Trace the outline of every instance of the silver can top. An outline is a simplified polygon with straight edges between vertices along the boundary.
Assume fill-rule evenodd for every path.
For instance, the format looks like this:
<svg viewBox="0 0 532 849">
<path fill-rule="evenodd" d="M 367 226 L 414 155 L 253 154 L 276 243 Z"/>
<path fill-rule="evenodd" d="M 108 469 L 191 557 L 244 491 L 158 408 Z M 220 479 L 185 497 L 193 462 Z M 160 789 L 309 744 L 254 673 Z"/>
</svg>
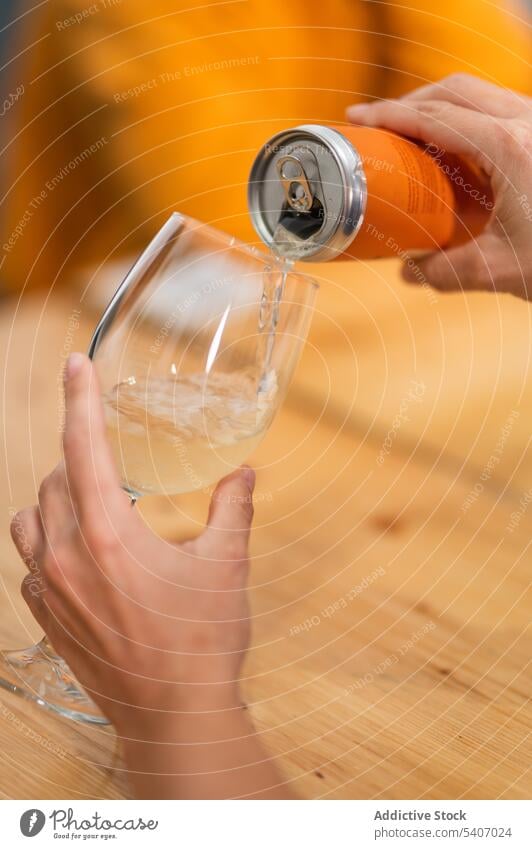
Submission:
<svg viewBox="0 0 532 849">
<path fill-rule="evenodd" d="M 258 153 L 251 170 L 248 187 L 248 205 L 253 224 L 262 241 L 277 254 L 294 260 L 319 261 L 330 260 L 343 253 L 353 240 L 361 226 L 366 204 L 366 182 L 360 156 L 348 139 L 336 130 L 320 125 L 304 125 L 280 133 L 271 138 Z"/>
</svg>

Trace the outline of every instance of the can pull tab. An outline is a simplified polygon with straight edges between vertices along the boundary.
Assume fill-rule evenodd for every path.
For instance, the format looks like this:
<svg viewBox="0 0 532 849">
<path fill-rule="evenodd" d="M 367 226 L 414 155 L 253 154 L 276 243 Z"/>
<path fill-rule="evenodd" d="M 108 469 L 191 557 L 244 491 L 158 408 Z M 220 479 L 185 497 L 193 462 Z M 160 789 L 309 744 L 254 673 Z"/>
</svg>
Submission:
<svg viewBox="0 0 532 849">
<path fill-rule="evenodd" d="M 298 212 L 310 212 L 314 201 L 314 196 L 312 192 L 310 181 L 302 161 L 301 156 L 295 152 L 281 157 L 280 157 L 276 164 L 280 180 L 284 191 L 287 204 L 294 210 Z M 308 158 L 310 151 L 305 151 Z M 317 173 L 317 164 L 315 164 L 315 169 Z"/>
<path fill-rule="evenodd" d="M 282 247 L 288 236 L 292 251 L 295 243 L 309 242 L 323 226 L 325 219 L 324 203 L 319 198 L 324 196 L 317 162 L 313 152 L 305 147 L 294 147 L 290 152 L 277 160 L 276 165 L 286 200 L 280 210 L 280 216 L 274 238 L 277 249 Z"/>
</svg>

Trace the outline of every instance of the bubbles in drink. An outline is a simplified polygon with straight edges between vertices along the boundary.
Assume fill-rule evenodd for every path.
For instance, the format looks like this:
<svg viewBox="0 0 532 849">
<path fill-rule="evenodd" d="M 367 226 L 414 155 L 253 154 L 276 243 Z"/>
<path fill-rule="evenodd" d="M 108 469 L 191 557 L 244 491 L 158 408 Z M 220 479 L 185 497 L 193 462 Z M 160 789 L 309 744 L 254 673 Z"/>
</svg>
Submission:
<svg viewBox="0 0 532 849">
<path fill-rule="evenodd" d="M 175 494 L 203 488 L 217 481 L 245 461 L 257 445 L 273 418 L 278 388 L 275 370 L 264 371 L 259 381 L 256 374 L 244 372 L 224 372 L 202 373 L 138 381 L 132 378 L 117 385 L 103 398 L 110 442 L 124 485 L 134 495 L 157 493 Z"/>
</svg>

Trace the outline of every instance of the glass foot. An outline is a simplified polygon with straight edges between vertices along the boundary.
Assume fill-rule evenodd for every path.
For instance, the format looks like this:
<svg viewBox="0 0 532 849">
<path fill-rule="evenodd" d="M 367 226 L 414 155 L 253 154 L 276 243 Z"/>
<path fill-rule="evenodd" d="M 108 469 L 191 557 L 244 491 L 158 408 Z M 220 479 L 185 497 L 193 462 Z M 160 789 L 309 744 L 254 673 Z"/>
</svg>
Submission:
<svg viewBox="0 0 532 849">
<path fill-rule="evenodd" d="M 16 651 L 8 651 L 0 652 L 0 687 L 18 695 L 64 717 L 81 722 L 104 725 L 111 724 L 80 686 L 63 659 L 57 655 L 45 637 L 41 642 L 27 649 Z"/>
</svg>

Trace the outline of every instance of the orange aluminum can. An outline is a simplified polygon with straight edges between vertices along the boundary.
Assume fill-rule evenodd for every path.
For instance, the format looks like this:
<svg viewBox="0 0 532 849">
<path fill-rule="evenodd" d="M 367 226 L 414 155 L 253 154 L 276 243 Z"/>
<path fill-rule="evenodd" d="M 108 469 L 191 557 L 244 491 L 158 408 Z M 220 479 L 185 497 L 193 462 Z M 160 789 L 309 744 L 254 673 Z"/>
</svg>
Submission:
<svg viewBox="0 0 532 849">
<path fill-rule="evenodd" d="M 434 250 L 464 241 L 481 231 L 493 207 L 487 179 L 476 169 L 464 161 L 447 157 L 433 145 L 425 147 L 386 130 L 353 126 L 335 127 L 304 125 L 277 134 L 265 144 L 256 157 L 249 178 L 248 201 L 251 218 L 260 237 L 275 253 L 288 258 L 315 261 L 356 258 L 368 259 L 401 255 L 412 250 Z"/>
</svg>

